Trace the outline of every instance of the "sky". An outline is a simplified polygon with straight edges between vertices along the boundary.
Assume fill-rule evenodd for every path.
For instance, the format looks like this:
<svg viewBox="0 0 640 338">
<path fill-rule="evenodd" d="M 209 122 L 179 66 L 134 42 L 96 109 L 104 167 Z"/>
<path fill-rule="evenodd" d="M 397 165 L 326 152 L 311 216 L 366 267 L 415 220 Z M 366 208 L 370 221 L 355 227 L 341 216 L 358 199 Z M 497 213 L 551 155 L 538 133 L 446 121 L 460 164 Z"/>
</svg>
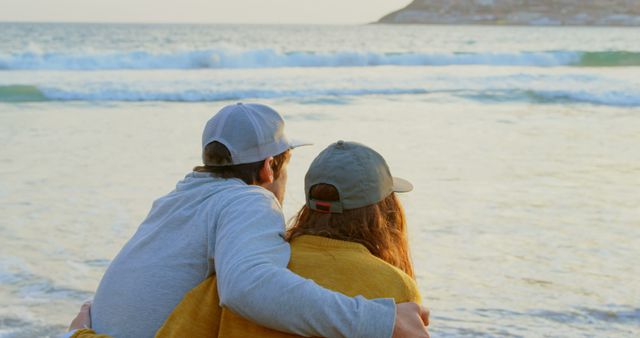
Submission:
<svg viewBox="0 0 640 338">
<path fill-rule="evenodd" d="M 407 5 L 412 0 L 229 0 L 225 1 L 217 0 L 0 0 L 0 21 L 21 22 L 27 21 L 36 22 L 115 22 L 218 23 L 321 24 L 361 24 L 375 21 L 384 15 Z"/>
</svg>

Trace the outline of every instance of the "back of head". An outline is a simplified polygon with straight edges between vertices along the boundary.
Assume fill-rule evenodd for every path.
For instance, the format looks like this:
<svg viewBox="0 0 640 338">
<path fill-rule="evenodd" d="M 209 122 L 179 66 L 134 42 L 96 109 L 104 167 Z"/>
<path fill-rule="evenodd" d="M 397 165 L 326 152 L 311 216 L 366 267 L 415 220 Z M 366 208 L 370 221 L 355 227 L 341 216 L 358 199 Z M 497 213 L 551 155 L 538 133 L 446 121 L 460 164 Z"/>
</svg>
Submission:
<svg viewBox="0 0 640 338">
<path fill-rule="evenodd" d="M 207 163 L 206 158 L 202 157 L 205 165 L 236 165 L 256 162 L 281 153 L 295 146 L 284 134 L 284 120 L 280 114 L 270 107 L 262 104 L 250 103 L 238 103 L 224 107 L 207 122 L 202 135 L 202 145 L 203 149 L 212 142 L 219 142 L 227 148 L 231 157 L 231 163 Z"/>
<path fill-rule="evenodd" d="M 238 103 L 224 107 L 207 122 L 202 135 L 202 157 L 204 165 L 195 167 L 193 171 L 208 172 L 223 178 L 239 178 L 249 185 L 259 182 L 258 173 L 266 158 L 273 157 L 272 168 L 274 172 L 274 179 L 278 178 L 280 171 L 288 156 L 289 150 L 308 143 L 292 141 L 284 133 L 284 120 L 280 114 L 272 108 L 265 105 L 252 103 Z"/>
<path fill-rule="evenodd" d="M 392 177 L 384 159 L 372 149 L 358 143 L 339 141 L 326 149 L 314 160 L 305 177 L 305 191 L 307 202 L 293 219 L 292 226 L 287 232 L 288 240 L 306 234 L 359 243 L 363 245 L 374 255 L 397 267 L 413 277 L 413 269 L 409 253 L 405 214 L 395 192 L 409 191 L 411 187 L 407 181 Z"/>
<path fill-rule="evenodd" d="M 218 165 L 232 162 L 230 151 L 221 143 L 215 141 L 208 144 L 203 151 L 203 161 L 205 165 L 193 167 L 193 171 L 200 172 L 208 172 L 217 177 L 228 179 L 233 178 L 239 179 L 249 185 L 260 183 L 259 174 L 265 160 L 255 162 L 235 165 Z M 275 155 L 270 165 L 274 175 L 274 179 L 278 179 L 282 169 L 287 160 L 291 152 L 287 150 L 282 153 Z"/>
</svg>

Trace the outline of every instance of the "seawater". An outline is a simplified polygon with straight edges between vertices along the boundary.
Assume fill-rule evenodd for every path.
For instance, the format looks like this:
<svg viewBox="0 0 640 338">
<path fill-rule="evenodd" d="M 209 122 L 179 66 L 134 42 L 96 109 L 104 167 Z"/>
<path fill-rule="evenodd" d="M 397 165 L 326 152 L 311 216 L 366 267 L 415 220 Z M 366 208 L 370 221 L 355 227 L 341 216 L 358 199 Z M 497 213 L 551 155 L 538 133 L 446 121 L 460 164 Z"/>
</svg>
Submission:
<svg viewBox="0 0 640 338">
<path fill-rule="evenodd" d="M 176 182 L 199 161 L 199 136 L 206 119 L 223 105 L 240 100 L 270 103 L 286 116 L 288 133 L 317 143 L 314 147 L 294 151 L 284 212 L 291 217 L 303 203 L 302 178 L 309 163 L 326 144 L 341 139 L 361 141 L 377 149 L 387 158 L 393 173 L 413 181 L 416 191 L 402 196 L 409 222 L 413 257 L 424 301 L 432 310 L 432 335 L 444 337 L 636 336 L 640 334 L 640 234 L 640 32 L 638 28 L 601 28 L 405 26 L 100 25 L 94 24 L 0 24 L 0 300 L 0 337 L 54 336 L 63 331 L 81 303 L 93 293 L 106 266 L 142 221 L 153 199 L 171 190 Z"/>
</svg>

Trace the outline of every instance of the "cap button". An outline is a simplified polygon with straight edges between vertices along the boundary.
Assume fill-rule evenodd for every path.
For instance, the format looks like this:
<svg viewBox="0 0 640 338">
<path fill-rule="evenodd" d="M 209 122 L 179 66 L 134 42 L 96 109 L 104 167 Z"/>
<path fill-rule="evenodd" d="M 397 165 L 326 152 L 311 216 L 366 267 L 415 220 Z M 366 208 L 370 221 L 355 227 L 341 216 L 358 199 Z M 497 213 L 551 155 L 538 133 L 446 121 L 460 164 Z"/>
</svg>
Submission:
<svg viewBox="0 0 640 338">
<path fill-rule="evenodd" d="M 342 147 L 344 145 L 344 141 L 343 140 L 339 140 L 337 143 L 337 146 Z"/>
</svg>

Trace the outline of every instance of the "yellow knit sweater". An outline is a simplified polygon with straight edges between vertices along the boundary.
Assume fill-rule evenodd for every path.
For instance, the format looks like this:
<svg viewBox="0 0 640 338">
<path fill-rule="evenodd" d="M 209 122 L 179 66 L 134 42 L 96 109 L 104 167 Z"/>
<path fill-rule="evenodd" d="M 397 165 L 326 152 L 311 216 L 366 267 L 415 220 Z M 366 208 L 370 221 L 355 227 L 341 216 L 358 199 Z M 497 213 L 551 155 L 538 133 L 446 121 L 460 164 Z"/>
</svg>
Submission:
<svg viewBox="0 0 640 338">
<path fill-rule="evenodd" d="M 361 295 L 367 298 L 394 298 L 397 303 L 411 301 L 420 303 L 421 299 L 415 281 L 401 270 L 374 256 L 361 244 L 315 236 L 305 235 L 294 239 L 291 243 L 292 252 L 289 268 L 301 276 L 314 280 L 319 285 L 342 293 L 349 296 Z M 225 308 L 220 308 L 215 277 L 210 277 L 186 294 L 183 299 L 174 310 L 157 333 L 156 337 L 166 338 L 189 337 L 218 337 L 222 338 L 239 337 L 299 337 L 266 328 L 253 323 Z M 72 338 L 100 338 L 109 336 L 97 335 L 92 330 L 79 330 Z"/>
</svg>

